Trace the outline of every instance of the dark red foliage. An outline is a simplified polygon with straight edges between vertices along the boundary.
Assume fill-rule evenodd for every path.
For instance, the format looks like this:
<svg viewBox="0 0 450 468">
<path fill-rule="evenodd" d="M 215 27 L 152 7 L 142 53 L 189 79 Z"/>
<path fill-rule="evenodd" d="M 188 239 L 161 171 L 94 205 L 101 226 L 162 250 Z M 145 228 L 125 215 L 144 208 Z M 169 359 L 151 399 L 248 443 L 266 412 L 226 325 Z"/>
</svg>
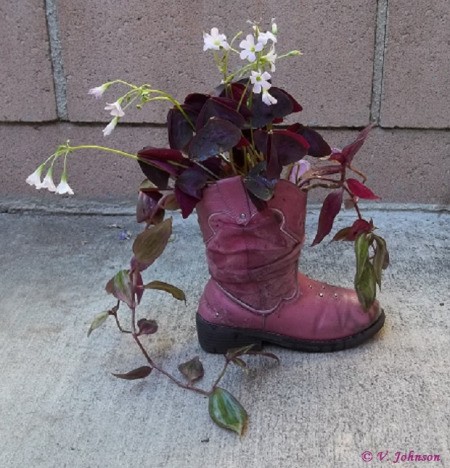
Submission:
<svg viewBox="0 0 450 468">
<path fill-rule="evenodd" d="M 373 231 L 374 227 L 372 220 L 369 222 L 365 220 L 361 219 L 357 219 L 352 226 L 344 228 L 337 232 L 335 236 L 333 237 L 333 241 L 354 241 L 360 234 L 369 233 Z"/>
<path fill-rule="evenodd" d="M 315 157 L 322 157 L 327 156 L 331 154 L 331 149 L 327 142 L 323 138 L 318 132 L 300 124 L 297 123 L 287 128 L 290 131 L 296 133 L 302 136 L 309 144 L 308 155 Z"/>
<path fill-rule="evenodd" d="M 352 178 L 346 180 L 348 188 L 352 194 L 360 198 L 364 199 L 375 200 L 380 199 L 380 197 L 374 194 L 371 189 L 366 186 L 357 180 Z"/>
<path fill-rule="evenodd" d="M 334 220 L 337 215 L 341 209 L 343 197 L 343 189 L 338 189 L 328 194 L 323 203 L 319 217 L 318 228 L 315 238 L 312 244 L 312 246 L 319 244 L 331 231 L 333 226 Z"/>
<path fill-rule="evenodd" d="M 373 123 L 362 130 L 358 135 L 354 142 L 348 145 L 340 152 L 333 153 L 330 159 L 338 161 L 342 164 L 347 166 L 351 164 L 354 157 L 359 150 L 362 146 L 370 131 L 373 127 Z"/>
<path fill-rule="evenodd" d="M 162 148 L 146 147 L 138 152 L 139 162 L 141 169 L 149 180 L 155 184 L 158 188 L 163 189 L 167 188 L 169 176 L 175 176 L 179 175 L 183 168 L 191 165 L 191 162 L 183 156 L 181 152 L 177 150 Z"/>
</svg>

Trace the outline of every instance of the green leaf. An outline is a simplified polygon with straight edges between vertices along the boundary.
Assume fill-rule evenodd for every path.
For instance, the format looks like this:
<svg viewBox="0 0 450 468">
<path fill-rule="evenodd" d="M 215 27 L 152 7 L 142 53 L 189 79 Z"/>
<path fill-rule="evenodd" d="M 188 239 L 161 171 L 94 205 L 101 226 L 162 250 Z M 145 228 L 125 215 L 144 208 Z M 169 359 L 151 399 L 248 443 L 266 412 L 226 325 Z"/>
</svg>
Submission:
<svg viewBox="0 0 450 468">
<path fill-rule="evenodd" d="M 373 262 L 374 270 L 378 286 L 381 288 L 382 270 L 388 267 L 389 262 L 389 258 L 386 243 L 384 239 L 378 236 L 374 236 L 377 245 L 375 251 Z"/>
<path fill-rule="evenodd" d="M 170 293 L 175 299 L 179 300 L 186 301 L 186 297 L 184 292 L 180 289 L 170 284 L 160 281 L 153 281 L 145 285 L 144 284 L 144 289 L 154 289 L 164 291 Z"/>
<path fill-rule="evenodd" d="M 204 370 L 203 365 L 200 360 L 198 356 L 197 356 L 190 360 L 177 366 L 179 370 L 187 380 L 192 383 L 200 379 L 204 376 Z"/>
<path fill-rule="evenodd" d="M 372 264 L 368 261 L 367 261 L 362 272 L 361 273 L 359 278 L 355 278 L 355 289 L 357 293 L 359 301 L 363 307 L 366 311 L 370 308 L 375 300 L 376 296 L 376 278 L 374 269 Z"/>
<path fill-rule="evenodd" d="M 121 270 L 112 278 L 108 282 L 105 289 L 109 293 L 113 295 L 118 299 L 126 303 L 130 308 L 133 307 L 133 289 L 132 282 L 130 277 L 129 270 Z"/>
<path fill-rule="evenodd" d="M 356 259 L 356 270 L 355 283 L 358 281 L 362 274 L 365 269 L 365 265 L 369 262 L 369 254 L 368 256 L 369 248 L 369 243 L 366 234 L 361 234 L 356 238 L 354 247 L 355 251 Z"/>
<path fill-rule="evenodd" d="M 119 374 L 113 373 L 112 375 L 118 378 L 128 380 L 133 380 L 142 379 L 151 374 L 152 368 L 148 366 L 143 366 L 124 374 Z"/>
<path fill-rule="evenodd" d="M 238 400 L 230 393 L 226 390 L 219 387 L 216 387 L 209 397 L 209 413 L 211 418 L 218 426 L 235 432 L 242 435 L 246 427 L 248 419 L 247 413 Z"/>
<path fill-rule="evenodd" d="M 149 266 L 162 254 L 169 240 L 172 230 L 172 218 L 169 218 L 157 225 L 144 230 L 142 233 L 137 236 L 133 244 L 133 253 L 138 261 Z"/>
<path fill-rule="evenodd" d="M 94 317 L 94 318 L 87 333 L 88 338 L 89 337 L 93 330 L 94 330 L 101 326 L 106 320 L 109 316 L 109 311 L 104 311 Z"/>
</svg>

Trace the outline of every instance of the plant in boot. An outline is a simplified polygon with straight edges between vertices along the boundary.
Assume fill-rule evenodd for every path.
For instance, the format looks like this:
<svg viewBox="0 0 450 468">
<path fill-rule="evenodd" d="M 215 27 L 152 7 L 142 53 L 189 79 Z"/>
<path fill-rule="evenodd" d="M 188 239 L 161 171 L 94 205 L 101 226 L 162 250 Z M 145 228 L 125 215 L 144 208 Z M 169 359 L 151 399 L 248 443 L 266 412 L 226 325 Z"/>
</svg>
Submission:
<svg viewBox="0 0 450 468">
<path fill-rule="evenodd" d="M 131 332 L 149 365 L 119 376 L 126 378 L 146 377 L 155 367 L 179 385 L 208 396 L 210 413 L 215 422 L 224 427 L 229 423 L 242 432 L 242 411 L 234 398 L 216 385 L 208 392 L 191 385 L 202 373 L 197 359 L 181 366 L 190 383 L 184 385 L 153 362 L 139 340 L 140 335 L 156 332 L 156 324 L 146 318 L 136 322 L 136 308 L 145 289 L 162 289 L 183 300 L 184 294 L 173 286 L 155 281 L 144 285 L 141 275 L 163 251 L 171 232 L 171 220 L 164 217 L 167 210 L 179 210 L 185 219 L 196 209 L 205 247 L 211 276 L 201 298 L 196 318 L 199 341 L 205 351 L 227 355 L 224 371 L 230 362 L 243 366 L 238 354 L 231 359 L 228 349 L 255 350 L 265 342 L 303 351 L 334 351 L 356 346 L 375 334 L 383 325 L 385 316 L 376 299 L 376 285 L 381 286 L 382 270 L 388 266 L 389 258 L 386 243 L 375 231 L 374 222 L 363 218 L 357 202 L 361 199 L 374 200 L 378 198 L 365 184 L 366 176 L 354 166 L 354 158 L 368 136 L 372 126 L 362 130 L 355 140 L 340 150 L 332 148 L 317 131 L 301 124 L 282 125 L 285 117 L 302 112 L 302 107 L 292 95 L 271 83 L 279 60 L 301 55 L 299 51 L 278 53 L 278 28 L 273 22 L 268 30 L 253 22 L 248 34 L 237 33 L 230 41 L 216 27 L 203 34 L 205 52 L 213 55 L 221 76 L 221 83 L 210 93 L 194 91 L 181 100 L 148 84 L 136 85 L 120 80 L 110 81 L 89 91 L 97 99 L 118 86 L 125 89 L 124 94 L 109 100 L 105 108 L 113 118 L 102 132 L 109 136 L 133 105 L 139 109 L 154 101 L 167 101 L 170 105 L 167 116 L 168 147 L 156 148 L 151 144 L 134 154 L 109 147 L 89 145 L 63 145 L 26 180 L 29 184 L 52 190 L 51 170 L 60 157 L 64 157 L 63 178 L 55 193 L 73 193 L 67 182 L 66 164 L 68 155 L 79 150 L 101 150 L 136 160 L 147 178 L 139 188 L 136 219 L 146 225 L 133 244 L 133 256 L 129 268 L 120 272 L 108 283 L 107 290 L 131 309 Z M 355 290 L 342 288 L 310 279 L 298 271 L 299 258 L 304 241 L 307 192 L 317 187 L 324 187 L 331 190 L 324 200 L 313 245 L 319 244 L 331 231 L 345 199 L 355 210 L 357 220 L 334 235 L 333 240 L 353 242 L 356 261 Z M 96 317 L 91 328 L 95 328 L 111 314 L 117 319 L 115 308 Z M 47 179 L 40 183 L 41 174 L 48 164 Z M 240 63 L 231 71 L 232 59 Z"/>
</svg>

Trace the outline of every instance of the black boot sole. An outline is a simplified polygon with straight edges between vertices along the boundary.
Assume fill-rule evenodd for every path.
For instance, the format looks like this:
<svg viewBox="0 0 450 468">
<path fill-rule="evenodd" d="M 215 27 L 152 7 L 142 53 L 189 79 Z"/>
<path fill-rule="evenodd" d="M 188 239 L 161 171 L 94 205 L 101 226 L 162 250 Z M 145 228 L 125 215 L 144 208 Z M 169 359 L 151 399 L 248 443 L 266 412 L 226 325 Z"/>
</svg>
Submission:
<svg viewBox="0 0 450 468">
<path fill-rule="evenodd" d="M 196 320 L 198 339 L 203 350 L 209 353 L 218 354 L 225 354 L 229 349 L 247 346 L 254 343 L 254 350 L 260 350 L 266 344 L 274 345 L 299 351 L 315 353 L 340 351 L 358 346 L 373 336 L 383 327 L 385 320 L 385 315 L 383 310 L 377 320 L 366 329 L 353 335 L 343 338 L 332 340 L 301 340 L 274 333 L 248 329 L 236 328 L 213 324 L 205 320 L 197 313 Z"/>
</svg>

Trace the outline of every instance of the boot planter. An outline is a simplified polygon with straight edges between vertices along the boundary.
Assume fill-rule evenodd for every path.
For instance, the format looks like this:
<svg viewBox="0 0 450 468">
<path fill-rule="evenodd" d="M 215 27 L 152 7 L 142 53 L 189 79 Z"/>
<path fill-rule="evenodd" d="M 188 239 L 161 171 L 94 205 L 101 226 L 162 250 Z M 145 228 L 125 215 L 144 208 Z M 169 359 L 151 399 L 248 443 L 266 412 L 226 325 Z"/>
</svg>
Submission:
<svg viewBox="0 0 450 468">
<path fill-rule="evenodd" d="M 281 180 L 277 183 L 273 197 L 262 211 L 258 210 L 248 195 L 240 176 L 222 180 L 207 188 L 197 208 L 198 219 L 206 248 L 208 265 L 211 276 L 201 298 L 196 318 L 198 337 L 201 347 L 209 353 L 225 353 L 228 349 L 253 344 L 258 348 L 267 343 L 307 352 L 323 352 L 338 351 L 359 345 L 377 333 L 384 324 L 385 316 L 376 300 L 366 312 L 362 307 L 354 290 L 333 286 L 313 280 L 298 272 L 299 257 L 305 234 L 306 194 L 289 181 Z"/>
<path fill-rule="evenodd" d="M 150 84 L 137 85 L 118 79 L 90 89 L 88 93 L 97 98 L 117 87 L 125 93 L 109 100 L 105 108 L 112 118 L 102 132 L 106 138 L 135 105 L 139 109 L 155 101 L 168 101 L 171 107 L 167 113 L 168 147 L 156 148 L 150 136 L 149 145 L 134 154 L 106 146 L 61 144 L 26 180 L 27 184 L 59 194 L 74 194 L 68 183 L 68 162 L 74 152 L 89 150 L 102 151 L 137 161 L 146 178 L 139 187 L 136 215 L 144 230 L 133 241 L 133 254 L 129 264 L 114 275 L 106 284 L 106 291 L 113 296 L 114 305 L 94 318 L 88 336 L 111 316 L 120 332 L 128 334 L 141 351 L 145 364 L 128 372 L 112 373 L 115 377 L 127 380 L 145 379 L 156 371 L 181 388 L 208 398 L 208 413 L 217 425 L 242 435 L 247 425 L 247 413 L 239 401 L 220 384 L 228 368 L 248 366 L 245 359 L 255 354 L 279 361 L 273 353 L 257 350 L 267 343 L 307 352 L 337 351 L 359 345 L 379 331 L 386 319 L 376 299 L 377 286 L 381 288 L 382 272 L 390 264 L 386 241 L 377 234 L 373 221 L 364 219 L 358 205 L 359 199 L 374 200 L 379 198 L 366 184 L 367 177 L 355 165 L 354 159 L 372 128 L 368 125 L 342 150 L 330 146 L 316 130 L 300 123 L 280 126 L 286 117 L 302 112 L 302 106 L 290 93 L 274 85 L 272 75 L 279 60 L 301 55 L 300 51 L 281 52 L 278 48 L 278 28 L 273 19 L 268 30 L 252 22 L 250 33 L 245 36 L 238 32 L 228 44 L 226 36 L 213 26 L 210 33 L 203 33 L 203 50 L 213 55 L 221 77 L 220 85 L 209 92 L 191 91 L 182 101 Z M 166 211 L 179 210 L 185 219 L 196 210 L 205 245 L 211 277 L 202 295 L 196 316 L 199 343 L 206 352 L 224 354 L 224 366 L 209 389 L 196 385 L 205 373 L 198 355 L 178 366 L 178 374 L 171 373 L 155 360 L 147 349 L 159 327 L 155 317 L 141 315 L 140 305 L 144 294 L 160 289 L 181 302 L 190 299 L 178 286 L 152 278 L 153 264 L 163 252 L 172 235 L 172 217 L 166 217 Z M 336 287 L 313 280 L 298 272 L 299 257 L 304 240 L 307 191 L 318 187 L 330 190 L 323 203 L 313 244 L 318 244 L 332 232 L 334 221 L 344 203 L 355 207 L 356 221 L 334 234 L 333 241 L 348 241 L 354 249 L 356 264 L 353 290 Z M 54 165 L 62 163 L 61 182 L 56 186 L 52 179 Z M 235 71 L 228 68 L 232 57 L 241 59 Z M 290 181 L 280 179 L 288 172 Z"/>
</svg>

